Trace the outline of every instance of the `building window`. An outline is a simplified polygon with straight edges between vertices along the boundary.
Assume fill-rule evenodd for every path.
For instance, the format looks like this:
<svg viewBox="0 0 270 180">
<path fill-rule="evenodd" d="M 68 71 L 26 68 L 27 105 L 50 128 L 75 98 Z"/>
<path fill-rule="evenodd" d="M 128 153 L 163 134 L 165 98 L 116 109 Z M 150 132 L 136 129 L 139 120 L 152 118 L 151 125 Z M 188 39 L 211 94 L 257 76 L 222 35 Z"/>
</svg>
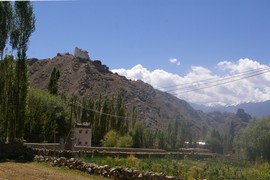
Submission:
<svg viewBox="0 0 270 180">
<path fill-rule="evenodd" d="M 81 145 L 81 141 L 79 141 L 79 145 Z"/>
<path fill-rule="evenodd" d="M 89 143 L 86 141 L 85 144 L 86 145 Z"/>
<path fill-rule="evenodd" d="M 82 130 L 79 130 L 80 135 L 82 132 Z"/>
<path fill-rule="evenodd" d="M 88 134 L 88 131 L 86 129 L 85 133 Z"/>
</svg>

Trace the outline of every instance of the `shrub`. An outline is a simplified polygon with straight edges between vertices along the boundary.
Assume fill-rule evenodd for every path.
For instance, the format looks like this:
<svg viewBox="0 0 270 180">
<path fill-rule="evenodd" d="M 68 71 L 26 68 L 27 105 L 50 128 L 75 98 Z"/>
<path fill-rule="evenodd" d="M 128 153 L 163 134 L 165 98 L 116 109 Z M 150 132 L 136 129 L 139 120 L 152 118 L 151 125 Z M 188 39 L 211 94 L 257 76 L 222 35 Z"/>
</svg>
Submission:
<svg viewBox="0 0 270 180">
<path fill-rule="evenodd" d="M 8 143 L 0 142 L 0 161 L 13 160 L 21 162 L 25 162 L 32 161 L 34 156 L 33 150 L 32 149 L 25 146 L 22 143 L 18 142 L 14 142 Z"/>
<path fill-rule="evenodd" d="M 126 148 L 132 147 L 133 143 L 133 140 L 131 136 L 127 135 L 120 137 L 117 142 L 117 147 Z"/>
<path fill-rule="evenodd" d="M 102 146 L 107 147 L 116 147 L 117 145 L 117 141 L 119 137 L 119 136 L 116 131 L 112 130 L 110 130 L 110 131 L 106 133 L 103 140 L 101 140 L 101 142 Z"/>
<path fill-rule="evenodd" d="M 129 135 L 120 136 L 116 131 L 112 130 L 110 130 L 110 131 L 106 133 L 104 137 L 101 141 L 102 146 L 107 147 L 118 147 L 125 148 L 132 147 L 133 143 L 133 140 L 131 136 Z"/>
</svg>

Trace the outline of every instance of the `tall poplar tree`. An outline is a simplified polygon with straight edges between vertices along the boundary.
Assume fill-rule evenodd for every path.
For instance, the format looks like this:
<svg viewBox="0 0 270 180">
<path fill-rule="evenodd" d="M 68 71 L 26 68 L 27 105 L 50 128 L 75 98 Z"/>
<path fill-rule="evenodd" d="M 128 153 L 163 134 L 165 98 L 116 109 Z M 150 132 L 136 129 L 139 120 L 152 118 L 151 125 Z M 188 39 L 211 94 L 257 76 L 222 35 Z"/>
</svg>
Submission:
<svg viewBox="0 0 270 180">
<path fill-rule="evenodd" d="M 10 2 L 8 1 L 4 2 L 0 0 L 0 61 L 0 115 L 0 135 L 2 135 L 2 137 L 8 137 L 9 135 L 10 120 L 13 118 L 11 111 L 12 111 L 13 85 L 13 79 L 14 81 L 13 72 L 13 57 L 11 56 L 6 56 L 3 60 L 4 52 L 7 43 L 10 36 L 10 32 L 12 20 L 12 7 Z"/>
<path fill-rule="evenodd" d="M 14 61 L 12 56 L 7 56 L 2 60 L 0 62 L 0 136 L 6 137 L 6 138 L 10 136 L 10 129 L 11 123 L 14 119 L 14 91 Z"/>
<path fill-rule="evenodd" d="M 15 107 L 15 119 L 12 125 L 12 131 L 11 138 L 13 139 L 17 137 L 23 137 L 24 122 L 25 118 L 26 102 L 27 93 L 29 84 L 28 79 L 28 73 L 26 61 L 26 53 L 28 46 L 29 39 L 31 35 L 35 29 L 35 18 L 32 5 L 29 1 L 16 1 L 14 5 L 14 15 L 11 30 L 10 40 L 12 48 L 17 50 L 17 56 L 18 60 L 17 60 L 15 69 L 16 75 L 15 92 L 14 96 L 16 104 Z"/>
<path fill-rule="evenodd" d="M 2 2 L 4 1 L 0 1 L 0 35 L 1 33 L 0 40 L 0 57 L 1 61 L 3 59 L 4 51 L 5 48 L 9 37 L 11 27 L 12 15 L 12 7 L 10 2 L 8 1 Z"/>
<path fill-rule="evenodd" d="M 60 77 L 60 73 L 59 70 L 54 67 L 52 72 L 51 75 L 48 86 L 48 89 L 51 94 L 56 95 L 58 94 L 58 81 Z"/>
</svg>

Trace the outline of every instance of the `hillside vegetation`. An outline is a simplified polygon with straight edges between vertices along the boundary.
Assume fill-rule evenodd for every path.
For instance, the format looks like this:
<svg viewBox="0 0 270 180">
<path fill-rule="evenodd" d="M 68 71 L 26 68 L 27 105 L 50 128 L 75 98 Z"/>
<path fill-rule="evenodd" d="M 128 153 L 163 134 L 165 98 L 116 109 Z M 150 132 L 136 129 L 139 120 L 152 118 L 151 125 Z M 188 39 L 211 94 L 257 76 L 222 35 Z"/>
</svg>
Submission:
<svg viewBox="0 0 270 180">
<path fill-rule="evenodd" d="M 198 141 L 205 141 L 212 151 L 218 153 L 229 153 L 235 151 L 234 143 L 241 144 L 248 135 L 253 133 L 257 137 L 257 121 L 246 128 L 240 135 L 239 130 L 247 125 L 252 118 L 242 110 L 238 110 L 236 114 L 215 112 L 205 113 L 193 109 L 187 102 L 165 92 L 160 91 L 141 81 L 131 81 L 122 76 L 110 72 L 108 67 L 98 60 L 91 60 L 86 52 L 76 47 L 74 55 L 58 53 L 56 57 L 42 60 L 34 59 L 27 60 L 26 54 L 30 37 L 35 28 L 35 18 L 31 2 L 26 2 L 16 2 L 12 4 L 8 2 L 0 2 L 1 13 L 1 31 L 3 35 L 1 39 L 0 53 L 1 57 L 0 66 L 0 139 L 7 142 L 14 141 L 18 138 L 25 139 L 29 142 L 58 142 L 60 137 L 68 139 L 71 128 L 75 122 L 90 122 L 92 128 L 93 146 L 101 146 L 136 147 L 170 149 L 176 150 L 181 147 L 196 147 Z M 269 148 L 258 143 L 254 143 L 248 146 L 240 145 L 249 159 L 256 159 L 261 153 L 261 159 L 269 159 L 265 151 L 260 149 Z M 5 53 L 5 47 L 9 41 L 15 53 L 16 57 L 11 53 Z M 259 136 L 259 142 L 268 142 L 268 135 L 262 128 L 263 136 Z M 253 149 L 249 147 L 260 147 Z"/>
<path fill-rule="evenodd" d="M 78 58 L 70 54 L 58 54 L 55 58 L 42 60 L 32 59 L 29 61 L 30 83 L 31 87 L 41 89 L 47 90 L 52 78 L 53 71 L 59 71 L 59 78 L 57 81 L 57 94 L 69 98 L 76 95 L 79 105 L 83 104 L 83 99 L 90 99 L 95 101 L 100 98 L 105 99 L 111 99 L 120 95 L 124 103 L 126 110 L 126 116 L 129 121 L 135 120 L 143 123 L 143 125 L 151 129 L 164 131 L 168 130 L 170 124 L 174 124 L 176 120 L 179 121 L 179 126 L 186 129 L 192 136 L 193 141 L 205 141 L 206 137 L 211 135 L 211 133 L 214 129 L 218 130 L 222 134 L 228 134 L 233 123 L 235 133 L 242 127 L 246 126 L 250 118 L 244 119 L 233 113 L 211 113 L 207 114 L 193 109 L 188 103 L 169 94 L 155 89 L 149 85 L 140 81 L 131 81 L 122 76 L 114 74 L 107 69 L 100 68 L 106 65 L 96 64 L 96 60 L 82 59 Z M 90 105 L 87 109 L 93 109 Z M 80 118 L 74 119 L 80 122 Z M 86 119 L 82 121 L 88 121 Z"/>
<path fill-rule="evenodd" d="M 196 147 L 198 141 L 207 141 L 211 146 L 212 152 L 225 153 L 232 151 L 234 140 L 240 129 L 248 124 L 251 117 L 243 111 L 238 114 L 213 112 L 214 113 L 204 113 L 193 109 L 188 103 L 173 96 L 167 93 L 156 90 L 149 85 L 140 81 L 131 81 L 121 76 L 112 73 L 107 69 L 99 69 L 105 66 L 95 61 L 79 58 L 69 54 L 58 55 L 52 59 L 39 60 L 35 59 L 31 59 L 27 61 L 29 68 L 30 88 L 26 99 L 27 105 L 25 110 L 24 123 L 24 128 L 20 129 L 23 134 L 23 138 L 30 142 L 58 142 L 60 137 L 67 139 L 71 128 L 74 122 L 90 122 L 93 130 L 93 146 L 141 147 L 146 148 L 176 149 L 180 147 Z M 8 57 L 1 62 L 1 66 L 13 66 L 16 62 Z M 5 138 L 7 134 L 4 118 L 0 130 L 1 137 Z M 111 133 L 116 132 L 114 136 L 105 135 Z M 8 72 L 8 69 L 4 69 L 1 73 Z"/>
</svg>

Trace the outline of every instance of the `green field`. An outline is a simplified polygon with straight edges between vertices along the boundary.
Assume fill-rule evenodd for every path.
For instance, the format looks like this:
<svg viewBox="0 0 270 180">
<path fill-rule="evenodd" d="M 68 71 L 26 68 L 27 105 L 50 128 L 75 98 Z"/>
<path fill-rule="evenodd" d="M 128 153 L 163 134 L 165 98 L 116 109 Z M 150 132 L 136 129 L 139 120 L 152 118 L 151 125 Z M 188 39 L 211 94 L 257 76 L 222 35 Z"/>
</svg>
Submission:
<svg viewBox="0 0 270 180">
<path fill-rule="evenodd" d="M 82 158 L 84 161 L 98 164 L 99 165 L 108 165 L 111 167 L 118 166 L 134 168 L 144 171 L 162 172 L 167 175 L 178 176 L 182 177 L 186 180 L 193 179 L 243 179 L 248 179 L 252 180 L 257 179 L 270 179 L 270 167 L 269 163 L 254 163 L 241 161 L 229 160 L 208 159 L 202 160 L 193 160 L 186 158 L 179 160 L 171 158 L 150 158 L 139 159 L 131 155 L 127 158 L 121 158 L 117 157 L 113 158 L 109 157 L 86 157 Z"/>
</svg>

